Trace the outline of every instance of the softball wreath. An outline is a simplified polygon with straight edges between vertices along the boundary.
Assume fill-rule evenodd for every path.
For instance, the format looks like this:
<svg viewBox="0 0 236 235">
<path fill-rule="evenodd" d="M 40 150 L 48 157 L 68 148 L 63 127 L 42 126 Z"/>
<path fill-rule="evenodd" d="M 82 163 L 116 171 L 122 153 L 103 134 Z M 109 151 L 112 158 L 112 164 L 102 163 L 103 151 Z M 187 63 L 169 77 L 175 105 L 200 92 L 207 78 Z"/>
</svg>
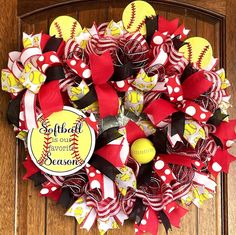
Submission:
<svg viewBox="0 0 236 235">
<path fill-rule="evenodd" d="M 236 137 L 234 130 L 236 121 L 228 119 L 227 110 L 230 106 L 227 88 L 231 85 L 225 76 L 224 69 L 216 69 L 218 60 L 213 57 L 212 47 L 206 39 L 198 37 L 187 38 L 189 31 L 175 19 L 171 21 L 157 15 L 155 10 L 145 1 L 134 1 L 125 8 L 121 21 L 105 23 L 82 29 L 78 21 L 68 16 L 60 16 L 52 22 L 49 33 L 23 34 L 23 50 L 10 52 L 7 69 L 3 69 L 1 78 L 3 90 L 10 93 L 11 97 L 7 112 L 7 119 L 14 125 L 15 135 L 25 143 L 26 157 L 23 163 L 26 170 L 25 179 L 31 179 L 40 189 L 41 196 L 49 197 L 67 209 L 66 215 L 75 217 L 81 227 L 88 230 L 96 223 L 101 235 L 112 229 L 118 228 L 128 219 L 134 221 L 135 233 L 142 234 L 146 232 L 157 235 L 159 223 L 163 223 L 167 233 L 172 226 L 179 227 L 181 218 L 188 212 L 187 207 L 192 203 L 199 207 L 208 199 L 213 197 L 216 188 L 215 177 L 221 172 L 227 173 L 231 162 L 236 159 L 227 152 Z"/>
</svg>

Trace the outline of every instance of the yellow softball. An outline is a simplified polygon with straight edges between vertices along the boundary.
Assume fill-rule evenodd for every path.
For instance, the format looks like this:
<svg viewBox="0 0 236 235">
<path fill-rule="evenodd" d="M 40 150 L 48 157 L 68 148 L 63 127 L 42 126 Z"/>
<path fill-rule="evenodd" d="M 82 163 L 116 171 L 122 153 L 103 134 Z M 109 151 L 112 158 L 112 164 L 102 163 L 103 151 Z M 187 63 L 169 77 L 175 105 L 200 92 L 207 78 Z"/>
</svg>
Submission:
<svg viewBox="0 0 236 235">
<path fill-rule="evenodd" d="M 190 135 L 194 135 L 197 131 L 198 128 L 197 127 L 195 123 L 194 122 L 192 123 L 186 123 L 185 125 L 184 132 L 187 136 Z"/>
<path fill-rule="evenodd" d="M 37 70 L 34 70 L 30 73 L 29 78 L 30 82 L 33 84 L 38 85 L 42 84 L 45 80 L 45 78 L 41 72 Z"/>
<path fill-rule="evenodd" d="M 32 40 L 31 42 L 30 38 L 24 38 L 23 41 L 23 47 L 26 48 L 33 46 L 32 45 Z"/>
<path fill-rule="evenodd" d="M 89 113 L 98 113 L 99 109 L 99 105 L 97 101 L 95 101 L 95 102 L 83 109 L 85 111 Z"/>
<path fill-rule="evenodd" d="M 144 131 L 145 135 L 148 136 L 156 132 L 156 129 L 150 121 L 146 120 L 141 120 L 136 124 L 138 124 L 140 128 Z"/>
<path fill-rule="evenodd" d="M 130 110 L 136 114 L 136 115 L 140 115 L 143 109 L 143 104 L 137 104 L 139 105 L 132 106 L 131 105 Z"/>
<path fill-rule="evenodd" d="M 120 29 L 118 27 L 115 27 L 111 28 L 111 35 L 114 36 L 119 36 L 120 34 Z"/>
<path fill-rule="evenodd" d="M 128 95 L 127 99 L 130 103 L 135 104 L 139 103 L 141 99 L 141 94 L 139 92 L 135 91 L 130 91 L 128 94 Z"/>
<path fill-rule="evenodd" d="M 183 45 L 179 50 L 179 51 L 184 53 L 184 57 L 186 58 L 192 63 L 196 64 L 199 68 L 203 69 L 207 69 L 211 64 L 214 58 L 213 57 L 213 52 L 211 44 L 205 39 L 200 37 L 193 37 L 186 40 L 185 41 L 186 44 Z"/>
<path fill-rule="evenodd" d="M 7 77 L 6 81 L 10 88 L 12 88 L 20 85 L 19 81 L 15 78 L 13 74 L 9 74 Z"/>
<path fill-rule="evenodd" d="M 74 101 L 78 100 L 88 93 L 89 92 L 89 88 L 85 82 L 83 81 L 82 81 L 79 86 L 74 87 L 72 86 L 68 89 L 68 93 L 71 100 Z"/>
<path fill-rule="evenodd" d="M 124 26 L 127 31 L 132 33 L 135 32 L 139 31 L 142 35 L 146 35 L 146 25 L 145 23 L 146 17 L 152 17 L 156 16 L 156 13 L 153 7 L 148 3 L 144 1 L 133 1 L 126 7 L 123 13 L 122 19 Z"/>
<path fill-rule="evenodd" d="M 186 120 L 184 129 L 184 133 L 183 137 L 190 143 L 193 148 L 195 148 L 197 144 L 200 139 L 205 139 L 206 135 L 204 130 L 196 121 L 192 120 Z"/>
<path fill-rule="evenodd" d="M 30 62 L 29 62 L 25 65 L 24 70 L 24 72 L 29 73 L 32 68 L 32 66 Z"/>
<path fill-rule="evenodd" d="M 147 83 L 153 82 L 155 80 L 156 76 L 155 75 L 150 77 L 146 74 L 144 74 L 142 78 L 143 81 Z"/>
<path fill-rule="evenodd" d="M 39 45 L 40 41 L 40 37 L 39 36 L 35 36 L 34 35 L 33 40 L 34 45 Z"/>
<path fill-rule="evenodd" d="M 49 31 L 50 36 L 54 36 L 54 35 L 59 38 L 63 38 L 64 40 L 65 41 L 69 41 L 68 40 L 77 36 L 82 32 L 82 28 L 80 24 L 77 20 L 72 17 L 68 16 L 59 16 L 51 23 Z"/>
<path fill-rule="evenodd" d="M 151 161 L 152 161 L 156 154 L 156 151 L 152 143 L 149 139 L 145 138 L 141 138 L 134 141 L 131 147 L 131 155 L 135 160 L 141 164 L 145 164 Z"/>
<path fill-rule="evenodd" d="M 112 20 L 108 25 L 106 31 L 105 30 L 105 35 L 109 35 L 109 34 L 113 36 L 118 36 L 123 34 L 124 27 L 123 26 L 123 22 L 121 21 L 117 22 L 117 23 Z"/>
<path fill-rule="evenodd" d="M 82 88 L 78 86 L 76 87 L 71 87 L 71 88 L 70 92 L 71 90 L 70 98 L 73 102 L 74 101 L 78 100 L 80 95 L 84 95 L 82 93 Z"/>
</svg>

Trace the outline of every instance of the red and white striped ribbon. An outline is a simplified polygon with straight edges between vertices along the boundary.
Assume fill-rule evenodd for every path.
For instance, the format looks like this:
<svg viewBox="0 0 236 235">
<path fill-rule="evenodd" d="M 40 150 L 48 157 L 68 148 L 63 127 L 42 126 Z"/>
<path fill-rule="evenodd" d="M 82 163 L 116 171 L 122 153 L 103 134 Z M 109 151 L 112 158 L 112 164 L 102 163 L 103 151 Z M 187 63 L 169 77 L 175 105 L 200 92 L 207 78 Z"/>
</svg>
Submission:
<svg viewBox="0 0 236 235">
<path fill-rule="evenodd" d="M 25 93 L 23 98 L 24 114 L 25 125 L 28 130 L 39 127 L 38 126 L 37 123 L 36 106 L 36 103 L 37 95 L 32 92 L 28 90 Z"/>
</svg>

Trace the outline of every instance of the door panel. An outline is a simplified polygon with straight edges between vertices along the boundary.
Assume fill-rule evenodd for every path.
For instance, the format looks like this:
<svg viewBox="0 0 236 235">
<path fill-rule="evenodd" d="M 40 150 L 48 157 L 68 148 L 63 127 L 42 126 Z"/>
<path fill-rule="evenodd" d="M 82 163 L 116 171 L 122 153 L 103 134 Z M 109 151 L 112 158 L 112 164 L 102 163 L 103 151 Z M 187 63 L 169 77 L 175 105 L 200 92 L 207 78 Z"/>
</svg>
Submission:
<svg viewBox="0 0 236 235">
<path fill-rule="evenodd" d="M 61 15 L 69 15 L 79 19 L 82 26 L 91 26 L 94 19 L 98 24 L 112 19 L 117 20 L 121 19 L 123 9 L 127 4 L 128 1 L 119 0 L 121 1 L 70 1 L 66 2 L 62 1 L 39 1 L 35 0 L 33 4 L 27 0 L 20 0 L 18 6 L 19 33 L 18 40 L 18 47 L 21 45 L 20 39 L 22 32 L 30 33 L 34 33 L 42 31 L 47 32 L 50 24 L 55 17 Z M 64 210 L 53 202 L 49 200 L 39 197 L 39 191 L 33 186 L 32 182 L 26 182 L 21 179 L 24 173 L 22 165 L 24 148 L 18 144 L 18 152 L 16 162 L 16 167 L 18 174 L 18 178 L 16 184 L 17 198 L 16 196 L 17 216 L 16 223 L 18 234 L 34 234 L 38 235 L 45 234 L 51 235 L 76 234 L 88 234 L 80 231 L 76 223 L 72 218 L 64 216 Z M 206 38 L 211 42 L 216 56 L 220 56 L 221 59 L 220 64 L 225 66 L 225 21 L 224 16 L 207 10 L 203 10 L 192 5 L 194 1 L 180 1 L 190 3 L 186 6 L 178 1 L 166 1 L 150 1 L 159 14 L 170 19 L 179 18 L 180 22 L 184 22 L 187 28 L 191 29 L 190 36 L 201 36 Z M 198 210 L 195 206 L 191 206 L 188 215 L 183 219 L 181 229 L 174 229 L 170 234 L 181 235 L 179 234 L 193 235 L 197 234 L 202 235 L 206 235 L 222 234 L 227 230 L 227 226 L 221 226 L 226 219 L 227 214 L 226 195 L 221 191 L 221 187 L 227 188 L 226 176 L 218 179 L 218 187 L 215 199 L 207 201 L 202 209 Z M 225 13 L 226 3 L 222 4 L 223 1 L 209 1 L 204 7 L 210 9 L 214 9 L 221 13 Z M 129 223 L 121 230 L 109 232 L 108 234 L 133 234 L 133 226 Z M 89 234 L 98 234 L 97 229 L 93 228 Z M 161 225 L 160 234 L 165 234 Z M 199 1 L 195 4 L 199 4 L 206 1 Z"/>
</svg>

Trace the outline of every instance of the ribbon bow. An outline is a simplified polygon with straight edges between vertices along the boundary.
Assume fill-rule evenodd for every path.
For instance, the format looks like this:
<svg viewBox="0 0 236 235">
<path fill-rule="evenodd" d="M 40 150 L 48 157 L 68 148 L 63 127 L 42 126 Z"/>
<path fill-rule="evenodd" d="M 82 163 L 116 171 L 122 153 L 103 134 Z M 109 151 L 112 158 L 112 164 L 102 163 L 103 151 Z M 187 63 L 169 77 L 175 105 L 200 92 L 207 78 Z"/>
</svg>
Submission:
<svg viewBox="0 0 236 235">
<path fill-rule="evenodd" d="M 119 224 L 123 225 L 124 221 L 128 218 L 121 207 L 120 202 L 117 198 L 113 200 L 106 200 L 99 202 L 94 201 L 91 197 L 85 195 L 79 198 L 78 198 L 76 202 L 69 208 L 65 215 L 75 217 L 79 224 L 81 224 L 81 228 L 89 230 L 97 219 L 99 231 L 101 235 L 105 234 L 109 229 L 114 229 L 119 228 Z"/>
<path fill-rule="evenodd" d="M 108 116 L 115 116 L 118 114 L 119 106 L 119 101 L 118 96 L 115 90 L 108 82 L 109 78 L 110 79 L 114 72 L 114 70 L 112 58 L 109 52 L 108 51 L 99 56 L 95 54 L 91 54 L 89 55 L 90 65 L 92 76 L 92 78 L 97 95 L 98 99 L 100 115 L 101 118 L 104 118 Z"/>
<path fill-rule="evenodd" d="M 44 34 L 36 37 L 42 40 L 32 45 L 32 36 L 23 39 L 25 48 L 21 53 L 16 51 L 9 53 L 8 68 L 3 70 L 2 71 L 2 85 L 3 89 L 17 96 L 10 103 L 8 109 L 8 117 L 9 121 L 19 127 L 19 116 L 21 109 L 23 112 L 23 120 L 25 120 L 25 125 L 20 127 L 28 130 L 37 127 L 36 112 L 36 101 L 38 96 L 42 112 L 45 117 L 49 115 L 53 112 L 61 110 L 63 106 L 63 104 L 59 88 L 59 79 L 63 79 L 65 77 L 59 56 L 64 43 L 61 39 L 57 39 Z M 26 88 L 26 90 L 23 94 L 23 99 L 21 94 L 17 94 Z M 21 107 L 21 97 L 23 102 Z M 15 110 L 13 114 L 13 110 Z"/>
<path fill-rule="evenodd" d="M 128 156 L 127 149 L 127 143 L 125 137 L 119 133 L 116 128 L 110 128 L 98 136 L 95 153 L 94 154 L 89 162 L 85 167 L 89 182 L 90 188 L 92 190 L 96 188 L 100 191 L 103 199 L 111 198 L 114 199 L 117 194 L 116 185 L 122 195 L 125 195 L 129 187 L 136 188 L 136 179 L 132 169 L 124 165 Z M 122 157 L 120 156 L 122 152 Z"/>
<path fill-rule="evenodd" d="M 8 92 L 13 93 L 17 93 L 21 91 L 26 88 L 32 92 L 36 94 L 39 90 L 41 86 L 44 82 L 47 77 L 39 71 L 36 67 L 35 59 L 42 53 L 40 48 L 36 47 L 25 48 L 22 52 L 14 51 L 9 53 L 8 64 L 8 68 L 2 70 L 2 89 Z"/>
<path fill-rule="evenodd" d="M 198 97 L 205 92 L 207 92 L 213 83 L 206 79 L 204 75 L 204 71 L 200 71 L 195 73 L 186 79 L 181 85 L 179 79 L 181 75 L 175 75 L 168 77 L 166 82 L 167 90 L 169 95 L 170 101 L 165 100 L 160 98 L 151 102 L 148 106 L 144 111 L 148 116 L 154 125 L 158 125 L 162 121 L 168 116 L 176 112 L 180 111 L 192 117 L 196 120 L 202 123 L 207 121 L 212 115 L 212 113 L 201 106 L 194 101 Z M 196 87 L 193 91 L 192 87 Z"/>
</svg>

